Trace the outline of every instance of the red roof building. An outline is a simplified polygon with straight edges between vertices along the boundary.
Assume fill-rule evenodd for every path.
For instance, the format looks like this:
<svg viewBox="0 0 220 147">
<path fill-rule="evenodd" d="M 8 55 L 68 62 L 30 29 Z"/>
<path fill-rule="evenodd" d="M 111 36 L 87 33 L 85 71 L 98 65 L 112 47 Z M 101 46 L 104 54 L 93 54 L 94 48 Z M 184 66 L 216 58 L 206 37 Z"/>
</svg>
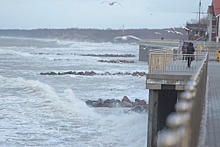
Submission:
<svg viewBox="0 0 220 147">
<path fill-rule="evenodd" d="M 215 16 L 218 17 L 219 17 L 220 13 L 220 0 L 213 0 L 214 12 Z"/>
<path fill-rule="evenodd" d="M 205 38 L 206 33 L 207 29 L 207 24 L 191 23 L 187 23 L 186 26 L 188 34 L 188 40 L 197 40 Z"/>
<path fill-rule="evenodd" d="M 210 41 L 214 41 L 219 42 L 220 40 L 220 21 L 219 23 L 220 19 L 220 0 L 213 0 L 211 6 L 208 7 L 208 14 L 209 24 L 207 30 L 208 40 Z"/>
</svg>

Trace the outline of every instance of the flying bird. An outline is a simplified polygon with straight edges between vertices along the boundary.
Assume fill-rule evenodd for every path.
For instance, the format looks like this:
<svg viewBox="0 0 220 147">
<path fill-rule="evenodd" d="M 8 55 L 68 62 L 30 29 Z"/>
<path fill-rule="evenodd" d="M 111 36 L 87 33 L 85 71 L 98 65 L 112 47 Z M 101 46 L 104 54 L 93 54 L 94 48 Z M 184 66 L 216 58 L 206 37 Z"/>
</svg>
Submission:
<svg viewBox="0 0 220 147">
<path fill-rule="evenodd" d="M 131 35 L 127 35 L 125 36 L 118 36 L 113 39 L 114 41 L 118 40 L 127 41 L 129 39 L 133 39 L 137 41 L 141 41 L 142 39 L 138 37 Z"/>
<path fill-rule="evenodd" d="M 158 32 L 154 32 L 155 34 L 160 35 L 162 34 Z"/>
<path fill-rule="evenodd" d="M 115 2 L 103 1 L 102 0 L 101 4 L 106 3 L 107 3 L 111 6 L 114 6 L 112 5 L 117 4 L 121 6 L 121 7 L 123 6 L 119 3 L 114 1 Z"/>
</svg>

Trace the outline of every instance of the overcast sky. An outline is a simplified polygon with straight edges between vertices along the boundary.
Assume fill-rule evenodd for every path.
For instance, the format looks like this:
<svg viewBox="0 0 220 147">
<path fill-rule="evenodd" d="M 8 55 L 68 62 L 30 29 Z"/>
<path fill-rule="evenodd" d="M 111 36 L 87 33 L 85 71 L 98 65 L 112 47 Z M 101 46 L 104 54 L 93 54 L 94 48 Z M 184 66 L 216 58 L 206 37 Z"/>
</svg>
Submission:
<svg viewBox="0 0 220 147">
<path fill-rule="evenodd" d="M 199 12 L 199 0 L 114 0 L 123 5 L 115 4 L 110 6 L 107 1 L 102 4 L 103 0 L 0 0 L 1 3 L 0 8 L 0 29 L 25 29 L 48 28 L 98 28 L 105 29 L 109 28 L 116 29 L 121 29 L 124 24 L 125 29 L 130 28 L 146 28 L 151 29 L 177 27 L 184 26 L 186 22 L 192 19 L 198 19 L 198 14 L 193 12 Z M 202 0 L 202 11 L 207 13 L 207 8 L 211 3 L 212 0 Z"/>
</svg>

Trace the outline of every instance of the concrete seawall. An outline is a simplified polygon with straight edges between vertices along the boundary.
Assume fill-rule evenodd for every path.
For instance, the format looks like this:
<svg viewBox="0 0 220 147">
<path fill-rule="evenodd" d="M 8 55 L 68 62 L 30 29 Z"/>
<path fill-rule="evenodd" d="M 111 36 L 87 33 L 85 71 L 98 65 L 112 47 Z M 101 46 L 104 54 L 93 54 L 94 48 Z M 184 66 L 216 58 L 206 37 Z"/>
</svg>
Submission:
<svg viewBox="0 0 220 147">
<path fill-rule="evenodd" d="M 144 40 L 139 43 L 139 61 L 149 62 L 147 61 L 149 61 L 149 57 L 148 56 L 149 50 L 156 49 L 169 48 L 178 47 L 179 43 L 180 43 L 179 40 Z"/>
</svg>

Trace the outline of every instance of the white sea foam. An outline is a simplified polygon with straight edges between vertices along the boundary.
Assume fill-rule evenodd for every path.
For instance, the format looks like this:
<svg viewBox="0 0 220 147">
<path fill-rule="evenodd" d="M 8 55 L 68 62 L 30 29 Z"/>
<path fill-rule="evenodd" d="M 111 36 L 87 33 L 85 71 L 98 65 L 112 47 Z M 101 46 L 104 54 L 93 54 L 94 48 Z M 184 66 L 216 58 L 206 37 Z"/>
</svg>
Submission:
<svg viewBox="0 0 220 147">
<path fill-rule="evenodd" d="M 87 106 L 84 101 L 87 99 L 96 100 L 99 98 L 121 98 L 126 95 L 133 100 L 135 98 L 147 98 L 148 91 L 145 88 L 145 77 L 119 76 L 81 76 L 59 75 L 43 76 L 38 73 L 54 71 L 56 72 L 69 71 L 94 71 L 98 73 L 108 72 L 123 72 L 144 71 L 146 67 L 145 63 L 138 62 L 131 64 L 103 64 L 96 61 L 103 58 L 88 57 L 78 56 L 81 54 L 94 53 L 94 54 L 117 53 L 128 53 L 137 55 L 137 51 L 134 47 L 125 44 L 97 43 L 80 43 L 72 42 L 71 47 L 60 48 L 52 47 L 45 47 L 44 44 L 38 44 L 36 48 L 31 44 L 26 47 L 3 47 L 0 51 L 0 56 L 4 58 L 0 67 L 0 89 L 1 97 L 0 101 L 1 121 L 1 139 L 0 137 L 1 146 L 72 146 L 76 147 L 80 146 L 93 147 L 113 146 L 116 147 L 139 147 L 146 146 L 147 118 L 147 114 L 129 113 L 128 109 L 116 108 L 92 108 Z M 64 60 L 56 61 L 52 59 L 71 59 L 73 60 Z M 137 62 L 137 56 L 133 59 Z M 57 43 L 63 43 L 62 41 Z"/>
<path fill-rule="evenodd" d="M 6 49 L 0 49 L 0 54 L 5 55 L 13 55 L 21 57 L 32 57 L 33 55 L 27 52 L 18 51 Z"/>
<path fill-rule="evenodd" d="M 5 83 L 0 85 L 3 86 L 13 89 L 20 89 L 19 93 L 28 94 L 30 94 L 34 96 L 33 98 L 41 98 L 41 100 L 40 100 L 44 106 L 46 105 L 54 108 L 58 110 L 64 111 L 70 113 L 79 113 L 76 115 L 80 115 L 84 117 L 92 114 L 92 109 L 87 106 L 85 102 L 81 100 L 76 98 L 72 90 L 70 89 L 66 89 L 63 94 L 59 95 L 56 92 L 52 87 L 46 84 L 39 81 L 33 80 L 24 80 L 26 79 L 20 77 L 16 78 L 6 78 L 2 76 L 0 76 L 0 80 L 4 82 Z"/>
</svg>

